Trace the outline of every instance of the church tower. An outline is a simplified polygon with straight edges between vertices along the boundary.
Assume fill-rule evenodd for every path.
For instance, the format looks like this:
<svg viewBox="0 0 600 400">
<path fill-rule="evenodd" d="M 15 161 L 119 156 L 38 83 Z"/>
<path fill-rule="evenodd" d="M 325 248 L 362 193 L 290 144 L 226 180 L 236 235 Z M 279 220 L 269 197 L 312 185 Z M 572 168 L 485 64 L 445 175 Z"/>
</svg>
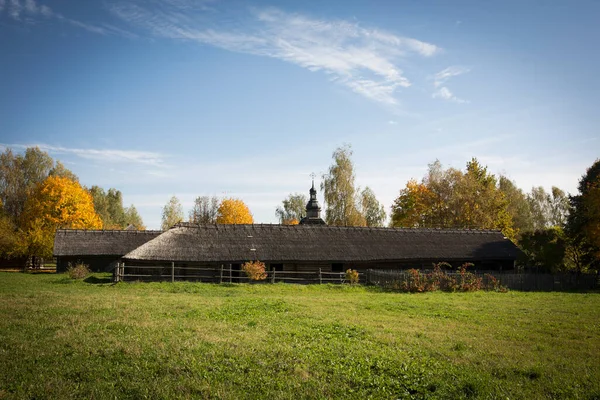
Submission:
<svg viewBox="0 0 600 400">
<path fill-rule="evenodd" d="M 321 208 L 320 207 L 316 195 L 317 193 L 314 187 L 314 178 L 312 184 L 310 191 L 310 198 L 306 206 L 306 216 L 300 220 L 299 224 L 305 224 L 326 225 L 325 221 L 320 217 Z"/>
</svg>

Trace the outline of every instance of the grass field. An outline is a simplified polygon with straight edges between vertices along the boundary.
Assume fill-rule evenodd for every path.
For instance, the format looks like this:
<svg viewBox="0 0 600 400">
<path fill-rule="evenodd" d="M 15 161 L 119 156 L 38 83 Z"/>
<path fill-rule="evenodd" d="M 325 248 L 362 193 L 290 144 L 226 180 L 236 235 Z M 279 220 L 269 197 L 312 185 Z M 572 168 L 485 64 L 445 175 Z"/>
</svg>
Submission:
<svg viewBox="0 0 600 400">
<path fill-rule="evenodd" d="M 39 275 L 0 272 L 0 398 L 290 398 L 390 398 L 565 398 L 600 399 L 600 293 L 455 293 L 404 294 L 379 292 L 373 288 L 319 285 L 224 285 L 181 283 L 110 284 L 106 275 L 95 275 L 85 281 L 72 281 L 63 274 Z"/>
</svg>

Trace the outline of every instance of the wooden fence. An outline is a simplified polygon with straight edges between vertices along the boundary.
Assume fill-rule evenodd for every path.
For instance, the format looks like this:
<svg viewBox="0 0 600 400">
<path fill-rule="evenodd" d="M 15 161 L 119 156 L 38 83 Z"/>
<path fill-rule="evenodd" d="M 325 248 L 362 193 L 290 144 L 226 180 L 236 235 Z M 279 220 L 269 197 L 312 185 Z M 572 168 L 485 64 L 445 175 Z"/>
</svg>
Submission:
<svg viewBox="0 0 600 400">
<path fill-rule="evenodd" d="M 113 272 L 113 278 L 115 282 L 134 281 L 195 281 L 219 283 L 234 283 L 251 282 L 242 270 L 234 269 L 227 265 L 222 265 L 217 268 L 189 266 L 179 266 L 174 263 L 162 265 L 133 265 L 118 263 Z M 267 276 L 264 280 L 254 282 L 271 283 L 284 282 L 306 284 L 317 283 L 321 284 L 328 283 L 342 284 L 346 282 L 346 272 L 326 272 L 321 270 L 315 271 L 278 271 L 274 269 L 266 272 Z"/>
<path fill-rule="evenodd" d="M 591 290 L 600 289 L 599 276 L 595 274 L 555 274 L 533 273 L 502 273 L 493 271 L 484 273 L 474 273 L 477 277 L 482 279 L 484 284 L 488 283 L 489 275 L 498 279 L 501 285 L 511 290 L 528 291 L 559 291 L 582 290 Z M 367 270 L 365 283 L 380 286 L 386 288 L 395 288 L 404 282 L 407 282 L 410 276 L 408 272 L 403 270 Z M 458 280 L 460 279 L 460 273 L 449 272 L 448 275 Z"/>
<path fill-rule="evenodd" d="M 242 270 L 231 268 L 228 264 L 215 267 L 179 266 L 174 263 L 159 265 L 133 265 L 118 263 L 113 272 L 114 282 L 131 281 L 196 281 L 218 283 L 234 283 L 251 282 Z M 595 290 L 600 289 L 599 276 L 595 274 L 555 274 L 533 273 L 502 273 L 493 271 L 485 273 L 477 272 L 473 274 L 482 279 L 486 285 L 490 275 L 498 279 L 501 285 L 511 290 L 528 291 L 558 291 L 581 290 Z M 341 284 L 346 282 L 346 272 L 325 272 L 320 269 L 316 271 L 277 271 L 273 269 L 267 272 L 266 279 L 254 282 L 269 283 L 281 282 L 305 284 L 319 284 L 330 283 Z M 379 270 L 369 269 L 363 273 L 359 273 L 359 282 L 368 285 L 374 285 L 386 288 L 396 288 L 409 279 L 409 273 L 405 270 Z M 446 272 L 450 276 L 460 280 L 460 274 L 455 272 Z"/>
</svg>

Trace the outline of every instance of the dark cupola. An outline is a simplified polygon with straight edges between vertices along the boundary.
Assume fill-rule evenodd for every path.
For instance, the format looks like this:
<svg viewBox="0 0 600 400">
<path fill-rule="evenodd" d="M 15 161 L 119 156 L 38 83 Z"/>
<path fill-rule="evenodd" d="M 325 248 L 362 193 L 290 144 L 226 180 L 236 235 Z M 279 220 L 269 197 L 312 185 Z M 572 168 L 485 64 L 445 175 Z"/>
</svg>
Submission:
<svg viewBox="0 0 600 400">
<path fill-rule="evenodd" d="M 310 198 L 306 206 L 306 216 L 300 220 L 299 224 L 307 224 L 326 225 L 325 221 L 320 217 L 320 213 L 321 209 L 316 196 L 317 192 L 314 187 L 314 178 L 312 184 L 310 191 Z"/>
</svg>

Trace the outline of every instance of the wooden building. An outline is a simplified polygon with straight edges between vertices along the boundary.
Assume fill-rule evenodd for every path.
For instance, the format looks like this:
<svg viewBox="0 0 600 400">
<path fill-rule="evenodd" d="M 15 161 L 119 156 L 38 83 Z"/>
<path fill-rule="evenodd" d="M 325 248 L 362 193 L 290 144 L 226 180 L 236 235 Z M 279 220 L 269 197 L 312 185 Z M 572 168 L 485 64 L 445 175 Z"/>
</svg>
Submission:
<svg viewBox="0 0 600 400">
<path fill-rule="evenodd" d="M 57 272 L 65 272 L 69 263 L 83 262 L 96 272 L 111 271 L 116 263 L 126 254 L 158 236 L 162 231 L 111 230 L 80 230 L 60 229 L 56 231 L 53 253 L 57 260 Z"/>
<path fill-rule="evenodd" d="M 244 261 L 259 260 L 267 264 L 268 270 L 306 272 L 320 271 L 327 272 L 341 272 L 351 268 L 359 271 L 369 269 L 431 268 L 432 264 L 442 261 L 457 265 L 467 262 L 473 263 L 478 270 L 511 270 L 521 251 L 498 230 L 483 230 L 349 227 L 327 226 L 320 216 L 320 209 L 313 183 L 306 209 L 306 215 L 298 225 L 276 225 L 268 224 L 228 225 L 179 223 L 166 231 L 100 231 L 58 230 L 56 236 L 54 253 L 58 260 L 57 271 L 65 271 L 68 262 L 81 261 L 91 266 L 94 271 L 111 270 L 116 262 L 121 260 L 130 265 L 170 265 L 174 262 L 179 268 L 200 267 L 217 268 L 226 264 L 231 269 L 239 269 Z"/>
</svg>

